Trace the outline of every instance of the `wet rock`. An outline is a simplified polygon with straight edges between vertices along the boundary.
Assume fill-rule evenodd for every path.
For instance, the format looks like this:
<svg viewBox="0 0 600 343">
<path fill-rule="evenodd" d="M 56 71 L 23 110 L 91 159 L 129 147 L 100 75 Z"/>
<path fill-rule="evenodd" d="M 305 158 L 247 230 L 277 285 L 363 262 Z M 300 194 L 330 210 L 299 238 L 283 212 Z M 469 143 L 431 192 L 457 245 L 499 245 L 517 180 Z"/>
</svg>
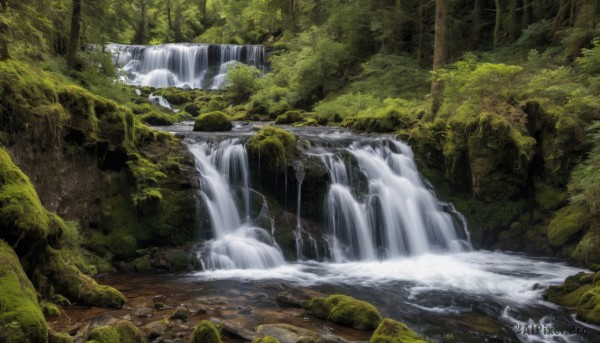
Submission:
<svg viewBox="0 0 600 343">
<path fill-rule="evenodd" d="M 166 305 L 164 303 L 160 302 L 155 302 L 154 305 L 154 309 L 160 311 L 165 309 L 166 307 Z"/>
<path fill-rule="evenodd" d="M 372 342 L 403 342 L 422 343 L 426 343 L 426 339 L 410 330 L 405 324 L 386 318 L 380 324 L 374 333 L 371 339 Z"/>
<path fill-rule="evenodd" d="M 251 306 L 237 306 L 236 309 L 236 311 L 238 314 L 249 315 L 251 314 L 253 310 Z"/>
<path fill-rule="evenodd" d="M 210 322 L 217 326 L 222 328 L 222 332 L 229 336 L 235 338 L 239 338 L 247 340 L 252 341 L 256 338 L 256 334 L 252 331 L 245 328 L 241 325 L 232 321 L 216 318 L 210 318 Z"/>
<path fill-rule="evenodd" d="M 155 321 L 145 325 L 145 326 L 141 327 L 141 331 L 144 335 L 146 337 L 152 340 L 157 338 L 163 335 L 166 326 L 164 322 L 165 321 L 160 320 L 159 321 Z"/>
<path fill-rule="evenodd" d="M 154 248 L 151 253 L 150 258 L 151 265 L 156 269 L 167 270 L 172 272 L 193 271 L 197 271 L 201 269 L 201 264 L 198 258 L 194 252 L 189 252 L 183 249 L 178 248 L 162 249 Z"/>
<path fill-rule="evenodd" d="M 302 297 L 302 296 L 289 293 L 279 293 L 276 298 L 277 303 L 282 307 L 303 308 L 303 304 L 308 300 L 311 300 L 307 297 Z"/>
<path fill-rule="evenodd" d="M 135 309 L 134 314 L 137 317 L 144 318 L 148 318 L 152 316 L 153 312 L 154 311 L 150 308 L 146 306 L 140 306 Z"/>
<path fill-rule="evenodd" d="M 270 336 L 276 339 L 281 343 L 327 343 L 348 343 L 348 341 L 341 337 L 329 334 L 321 334 L 302 328 L 286 324 L 267 324 L 263 325 L 260 325 L 257 330 L 257 338 L 262 338 Z"/>
<path fill-rule="evenodd" d="M 187 321 L 187 320 L 189 316 L 189 312 L 187 308 L 183 306 L 178 306 L 180 307 L 177 307 L 174 313 L 170 318 L 170 319 L 175 320 L 180 320 Z"/>
<path fill-rule="evenodd" d="M 153 302 L 157 303 L 158 302 L 162 302 L 166 301 L 167 297 L 164 295 L 157 295 L 152 298 Z"/>
</svg>

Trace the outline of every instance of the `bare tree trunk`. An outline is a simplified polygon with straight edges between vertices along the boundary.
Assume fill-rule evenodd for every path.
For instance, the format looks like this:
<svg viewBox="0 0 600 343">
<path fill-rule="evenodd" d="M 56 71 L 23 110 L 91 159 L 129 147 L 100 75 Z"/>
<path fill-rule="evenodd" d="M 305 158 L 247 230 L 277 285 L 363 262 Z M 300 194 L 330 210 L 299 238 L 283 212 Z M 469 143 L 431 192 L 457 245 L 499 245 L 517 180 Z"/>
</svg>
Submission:
<svg viewBox="0 0 600 343">
<path fill-rule="evenodd" d="M 517 32 L 517 26 L 516 28 L 517 23 L 516 18 L 517 0 L 510 0 L 509 11 L 509 18 L 508 27 L 507 32 L 508 30 L 508 38 L 510 43 L 514 42 L 516 38 Z"/>
<path fill-rule="evenodd" d="M 533 15 L 535 20 L 538 21 L 541 19 L 542 19 L 542 11 L 541 0 L 533 0 L 533 5 L 532 9 Z"/>
<path fill-rule="evenodd" d="M 404 22 L 403 18 L 404 14 L 403 9 L 403 1 L 401 0 L 395 0 L 395 19 L 393 31 L 394 31 L 394 39 L 396 43 L 397 44 L 401 43 L 402 39 L 402 34 Z"/>
<path fill-rule="evenodd" d="M 134 39 L 134 43 L 137 44 L 144 44 L 145 42 L 145 38 L 146 32 L 145 34 L 146 22 L 146 15 L 147 11 L 146 4 L 146 0 L 139 0 L 139 6 L 140 14 L 138 24 L 136 28 L 136 33 Z"/>
<path fill-rule="evenodd" d="M 551 29 L 548 35 L 549 39 L 554 41 L 556 37 L 555 38 L 557 30 L 558 31 L 567 11 L 567 1 L 565 0 L 561 0 L 559 9 L 553 21 Z"/>
<path fill-rule="evenodd" d="M 499 45 L 499 38 L 500 40 L 499 34 L 500 36 L 501 22 L 502 17 L 501 14 L 502 10 L 501 8 L 501 4 L 500 0 L 495 0 L 495 9 L 496 13 L 495 18 L 495 25 L 493 35 L 493 47 L 494 49 L 498 47 Z"/>
<path fill-rule="evenodd" d="M 290 32 L 296 32 L 295 13 L 295 0 L 283 0 L 281 10 L 284 27 Z"/>
<path fill-rule="evenodd" d="M 569 23 L 569 27 L 573 27 L 574 25 L 576 15 L 577 11 L 577 6 L 578 0 L 570 0 L 570 10 Z"/>
<path fill-rule="evenodd" d="M 167 0 L 166 3 L 167 18 L 168 22 L 168 28 L 170 32 L 172 29 L 172 25 L 171 8 L 171 1 L 169 0 Z"/>
<path fill-rule="evenodd" d="M 10 29 L 7 23 L 0 22 L 0 60 L 6 60 L 11 58 L 9 47 L 9 41 Z M 0 10 L 4 16 L 8 15 L 8 5 L 7 0 L 0 0 Z"/>
<path fill-rule="evenodd" d="M 448 57 L 448 39 L 450 31 L 450 0 L 436 0 L 435 17 L 435 35 L 434 48 L 433 71 L 442 68 L 446 65 Z M 442 82 L 434 79 L 431 88 L 431 93 L 433 102 L 432 107 L 432 111 L 434 115 L 437 114 L 442 102 L 442 95 L 444 87 Z"/>
<path fill-rule="evenodd" d="M 596 25 L 595 20 L 598 3 L 597 0 L 584 0 L 580 6 L 576 16 L 572 33 L 575 39 L 568 49 L 568 56 L 571 58 L 575 58 L 581 54 L 581 49 L 589 37 L 588 33 L 594 29 Z"/>
<path fill-rule="evenodd" d="M 418 53 L 417 58 L 418 64 L 422 67 L 426 66 L 425 65 L 425 56 L 424 47 L 425 49 L 424 35 L 423 14 L 424 4 L 420 2 L 418 10 L 418 18 L 417 22 L 419 35 L 418 42 Z"/>
<path fill-rule="evenodd" d="M 522 20 L 521 29 L 525 29 L 529 26 L 531 13 L 530 4 L 529 0 L 523 0 Z"/>
<path fill-rule="evenodd" d="M 483 25 L 482 12 L 482 0 L 474 0 L 473 14 L 472 43 L 474 49 L 478 44 L 480 42 Z"/>
<path fill-rule="evenodd" d="M 71 27 L 69 43 L 67 53 L 67 63 L 70 68 L 75 68 L 76 56 L 78 50 L 81 27 L 81 24 L 82 0 L 73 0 L 72 5 Z"/>
</svg>

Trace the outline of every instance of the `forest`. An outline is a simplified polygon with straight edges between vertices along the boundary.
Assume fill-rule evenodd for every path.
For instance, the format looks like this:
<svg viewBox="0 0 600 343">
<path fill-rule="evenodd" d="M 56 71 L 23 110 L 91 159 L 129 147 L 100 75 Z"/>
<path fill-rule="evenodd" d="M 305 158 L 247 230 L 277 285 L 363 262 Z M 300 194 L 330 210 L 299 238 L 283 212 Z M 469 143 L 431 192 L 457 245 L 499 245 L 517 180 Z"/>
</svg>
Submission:
<svg viewBox="0 0 600 343">
<path fill-rule="evenodd" d="M 596 342 L 600 330 L 600 2 L 591 0 L 0 0 L 0 342 L 256 342 Z"/>
</svg>

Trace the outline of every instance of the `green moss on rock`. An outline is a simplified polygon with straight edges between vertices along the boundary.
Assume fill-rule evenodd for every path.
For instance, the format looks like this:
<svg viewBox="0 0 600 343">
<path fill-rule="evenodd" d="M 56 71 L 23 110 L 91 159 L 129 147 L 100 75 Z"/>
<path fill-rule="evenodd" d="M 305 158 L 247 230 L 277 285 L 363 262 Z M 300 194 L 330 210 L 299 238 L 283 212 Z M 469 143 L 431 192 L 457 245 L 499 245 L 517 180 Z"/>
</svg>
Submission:
<svg viewBox="0 0 600 343">
<path fill-rule="evenodd" d="M 30 282 L 22 268 L 18 258 L 10 246 L 2 240 L 0 240 L 0 337 L 4 338 L 3 342 L 11 343 L 24 342 L 47 342 L 48 330 L 44 317 L 37 301 L 36 293 L 31 282 Z"/>
<path fill-rule="evenodd" d="M 582 295 L 594 287 L 593 281 L 596 274 L 580 272 L 578 274 L 568 277 L 562 285 L 556 286 L 550 286 L 545 292 L 543 297 L 547 300 L 567 307 L 575 308 L 578 304 Z"/>
<path fill-rule="evenodd" d="M 195 328 L 192 335 L 192 343 L 222 343 L 219 332 L 215 326 L 211 322 L 207 320 L 202 320 L 204 321 L 199 322 Z"/>
<path fill-rule="evenodd" d="M 260 162 L 261 171 L 266 173 L 272 175 L 282 172 L 293 155 L 296 142 L 296 137 L 291 133 L 282 129 L 270 126 L 265 126 L 254 135 L 248 142 L 246 146 L 252 158 Z"/>
<path fill-rule="evenodd" d="M 44 303 L 42 306 L 42 311 L 45 316 L 51 316 L 49 317 L 59 316 L 61 312 L 60 311 L 60 310 L 55 304 L 51 303 Z"/>
<path fill-rule="evenodd" d="M 140 331 L 129 321 L 124 320 L 113 324 L 99 327 L 91 331 L 87 339 L 87 342 L 102 343 L 113 343 L 117 342 L 122 343 L 144 343 L 145 341 Z"/>
<path fill-rule="evenodd" d="M 577 245 L 574 251 L 572 252 L 571 257 L 577 261 L 590 265 L 600 263 L 600 228 L 593 228 L 586 233 Z"/>
<path fill-rule="evenodd" d="M 224 113 L 219 111 L 214 111 L 216 112 L 211 112 L 200 115 L 196 120 L 194 126 L 194 131 L 230 131 L 233 127 L 232 123 L 228 116 Z"/>
<path fill-rule="evenodd" d="M 283 114 L 279 115 L 276 119 L 275 124 L 293 124 L 298 122 L 302 122 L 304 120 L 302 115 L 300 112 L 296 111 L 288 111 Z"/>
<path fill-rule="evenodd" d="M 332 295 L 326 298 L 314 298 L 306 302 L 305 307 L 308 313 L 318 318 L 326 319 L 338 324 L 355 328 L 361 330 L 372 330 L 376 328 L 380 322 L 382 317 L 378 310 L 372 305 L 366 302 L 358 300 L 349 296 L 341 295 Z"/>
<path fill-rule="evenodd" d="M 71 343 L 75 340 L 69 334 L 50 331 L 48 338 L 48 343 Z"/>
<path fill-rule="evenodd" d="M 564 207 L 554 214 L 548 228 L 548 236 L 550 244 L 555 247 L 558 247 L 563 245 L 569 241 L 584 229 L 584 220 L 585 218 L 584 209 L 580 206 L 572 204 Z"/>
<path fill-rule="evenodd" d="M 426 339 L 410 330 L 406 325 L 388 318 L 385 318 L 378 326 L 370 340 L 370 343 L 427 343 Z"/>
<path fill-rule="evenodd" d="M 600 324 L 600 286 L 597 286 L 583 294 L 577 307 L 576 311 L 578 319 L 594 324 Z"/>
</svg>

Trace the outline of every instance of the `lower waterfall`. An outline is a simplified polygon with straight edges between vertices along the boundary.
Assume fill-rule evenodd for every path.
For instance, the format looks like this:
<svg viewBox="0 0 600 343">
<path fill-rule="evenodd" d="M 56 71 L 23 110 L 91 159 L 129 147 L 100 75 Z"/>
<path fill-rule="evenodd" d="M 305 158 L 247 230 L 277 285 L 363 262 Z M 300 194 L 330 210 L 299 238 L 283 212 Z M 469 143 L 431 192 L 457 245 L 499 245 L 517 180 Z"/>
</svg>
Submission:
<svg viewBox="0 0 600 343">
<path fill-rule="evenodd" d="M 269 232 L 263 228 L 254 225 L 250 217 L 250 199 L 248 159 L 246 150 L 239 139 L 229 139 L 219 143 L 203 142 L 190 144 L 189 148 L 195 158 L 197 169 L 200 175 L 201 195 L 210 216 L 214 239 L 206 243 L 201 254 L 201 259 L 205 269 L 264 269 L 276 267 L 282 265 L 284 261 L 282 252 Z M 241 193 L 242 205 L 236 204 L 235 193 Z"/>
</svg>

